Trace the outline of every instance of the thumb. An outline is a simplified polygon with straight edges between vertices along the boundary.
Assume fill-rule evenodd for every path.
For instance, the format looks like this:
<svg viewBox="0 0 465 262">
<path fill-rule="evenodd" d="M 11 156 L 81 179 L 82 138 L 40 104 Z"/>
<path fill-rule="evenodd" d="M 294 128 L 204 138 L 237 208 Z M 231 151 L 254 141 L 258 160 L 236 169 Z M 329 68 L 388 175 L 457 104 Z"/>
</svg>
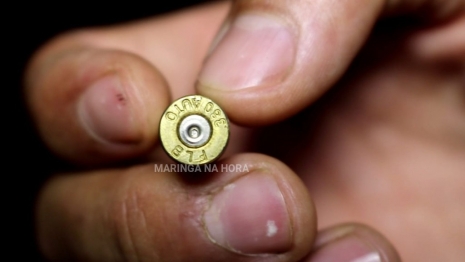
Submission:
<svg viewBox="0 0 465 262">
<path fill-rule="evenodd" d="M 52 261 L 255 261 L 296 261 L 309 253 L 315 236 L 316 217 L 306 188 L 297 176 L 289 169 L 278 161 L 262 155 L 248 154 L 229 158 L 218 164 L 218 171 L 204 174 L 192 172 L 183 176 L 175 173 L 154 171 L 154 165 L 139 166 L 126 170 L 104 170 L 83 174 L 68 174 L 55 177 L 45 186 L 38 201 L 37 216 L 38 239 L 42 252 Z"/>
<path fill-rule="evenodd" d="M 431 0 L 422 1 L 410 0 L 394 1 L 390 0 L 318 1 L 295 1 L 239 0 L 234 2 L 229 18 L 218 35 L 209 55 L 199 76 L 197 89 L 200 93 L 213 99 L 223 106 L 232 120 L 243 124 L 254 125 L 266 124 L 284 119 L 306 107 L 341 77 L 367 38 L 375 22 L 382 15 L 422 9 L 428 17 L 445 17 L 463 9 L 465 2 L 456 0 L 439 1 Z"/>
</svg>

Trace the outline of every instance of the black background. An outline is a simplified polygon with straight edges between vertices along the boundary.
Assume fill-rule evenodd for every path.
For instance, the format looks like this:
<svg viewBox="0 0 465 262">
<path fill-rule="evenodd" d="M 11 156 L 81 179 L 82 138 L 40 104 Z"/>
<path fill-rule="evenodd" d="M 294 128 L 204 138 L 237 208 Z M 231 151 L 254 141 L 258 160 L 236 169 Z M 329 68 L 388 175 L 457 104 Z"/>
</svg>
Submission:
<svg viewBox="0 0 465 262">
<path fill-rule="evenodd" d="M 3 159 L 3 185 L 4 205 L 2 211 L 2 218 L 6 219 L 4 231 L 8 234 L 4 238 L 11 247 L 2 247 L 7 251 L 0 260 L 5 261 L 42 261 L 37 249 L 34 236 L 34 204 L 37 193 L 44 181 L 53 173 L 67 168 L 66 163 L 61 162 L 53 157 L 42 144 L 29 117 L 27 109 L 24 104 L 22 78 L 26 64 L 33 53 L 49 39 L 63 32 L 77 28 L 100 25 L 110 25 L 160 14 L 208 1 L 202 0 L 173 0 L 171 1 L 149 1 L 142 3 L 135 1 L 108 4 L 96 3 L 91 5 L 84 3 L 69 1 L 57 2 L 53 4 L 42 3 L 36 4 L 16 3 L 15 6 L 3 6 L 4 33 L 2 39 L 4 51 L 3 57 L 5 82 L 1 89 L 8 92 L 3 97 L 3 106 L 6 118 L 2 125 L 4 136 L 4 155 L 8 157 Z"/>
</svg>

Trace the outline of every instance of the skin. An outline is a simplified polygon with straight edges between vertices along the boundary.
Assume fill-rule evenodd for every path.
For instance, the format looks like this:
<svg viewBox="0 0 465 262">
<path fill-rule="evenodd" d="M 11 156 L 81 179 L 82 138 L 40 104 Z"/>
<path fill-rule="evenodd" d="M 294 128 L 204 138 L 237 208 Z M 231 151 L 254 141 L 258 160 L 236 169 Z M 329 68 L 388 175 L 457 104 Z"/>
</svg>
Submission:
<svg viewBox="0 0 465 262">
<path fill-rule="evenodd" d="M 353 1 L 341 4 L 329 1 L 296 1 L 292 3 L 259 1 L 237 1 L 233 3 L 216 3 L 149 20 L 114 27 L 79 30 L 57 37 L 40 49 L 32 59 L 25 76 L 28 103 L 39 132 L 51 150 L 71 162 L 88 170 L 57 175 L 44 186 L 37 204 L 37 233 L 39 245 L 45 256 L 52 260 L 141 261 L 321 261 L 322 256 L 345 254 L 351 251 L 328 248 L 341 238 L 340 234 L 356 235 L 384 257 L 382 261 L 400 261 L 399 255 L 405 261 L 461 261 L 465 256 L 462 246 L 465 241 L 465 160 L 465 38 L 459 33 L 465 29 L 464 1 Z M 198 93 L 217 100 L 233 121 L 230 144 L 222 162 L 247 164 L 271 177 L 282 191 L 292 225 L 292 247 L 265 257 L 244 255 L 211 241 L 206 234 L 201 217 L 210 198 L 226 184 L 249 175 L 244 173 L 206 174 L 194 179 L 189 174 L 153 173 L 153 161 L 163 163 L 169 161 L 157 143 L 159 118 L 171 100 L 191 93 Z M 239 14 L 257 12 L 284 17 L 284 23 L 297 34 L 294 65 L 283 81 L 274 81 L 252 88 L 225 91 L 202 81 L 205 68 L 214 51 L 209 50 L 222 23 L 228 26 Z M 125 95 L 135 122 L 125 122 L 123 130 L 96 138 L 82 125 L 76 112 L 81 97 L 95 80 L 114 73 L 129 87 Z M 149 162 L 122 168 L 108 168 L 119 161 L 136 158 Z M 398 18 L 399 13 L 422 19 Z M 316 22 L 322 22 L 323 28 L 311 28 Z M 311 40 L 312 35 L 318 35 L 316 46 Z M 330 26 L 326 27 L 326 17 L 332 17 Z M 308 16 L 308 11 L 326 15 Z M 311 47 L 320 52 L 302 52 Z M 380 16 L 385 20 L 373 28 Z M 341 224 L 348 222 L 364 223 L 345 225 Z M 243 154 L 250 151 L 262 154 Z"/>
</svg>

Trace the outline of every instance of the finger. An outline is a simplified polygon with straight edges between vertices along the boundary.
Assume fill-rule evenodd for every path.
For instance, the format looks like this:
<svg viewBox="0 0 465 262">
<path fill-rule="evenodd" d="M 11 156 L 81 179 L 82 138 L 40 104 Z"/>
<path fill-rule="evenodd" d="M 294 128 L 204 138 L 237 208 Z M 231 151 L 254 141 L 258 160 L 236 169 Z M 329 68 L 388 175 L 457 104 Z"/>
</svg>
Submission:
<svg viewBox="0 0 465 262">
<path fill-rule="evenodd" d="M 173 173 L 154 173 L 154 166 L 150 165 L 124 170 L 109 170 L 85 174 L 65 175 L 53 178 L 45 187 L 38 200 L 37 217 L 38 238 L 41 249 L 48 258 L 53 260 L 116 261 L 297 261 L 309 252 L 315 235 L 315 214 L 305 186 L 291 170 L 278 161 L 262 155 L 248 154 L 233 157 L 217 164 L 218 172 L 201 174 L 192 172 L 183 176 Z M 224 165 L 227 170 L 222 172 Z"/>
<path fill-rule="evenodd" d="M 310 255 L 302 261 L 309 262 L 338 261 L 342 262 L 346 261 L 371 262 L 401 262 L 400 258 L 397 252 L 387 239 L 375 230 L 360 224 L 345 224 L 330 228 L 318 233 L 314 249 Z"/>
<path fill-rule="evenodd" d="M 200 74 L 197 87 L 199 93 L 211 97 L 224 107 L 231 119 L 237 122 L 250 125 L 266 124 L 284 119 L 306 107 L 339 79 L 364 43 L 377 18 L 384 14 L 420 10 L 431 17 L 446 17 L 464 9 L 464 2 L 459 0 L 437 1 L 432 0 L 426 1 L 403 0 L 393 1 L 368 1 L 364 0 L 350 1 L 275 1 L 259 0 L 255 1 L 237 0 L 234 4 L 229 18 L 218 35 L 216 40 Z"/>
<path fill-rule="evenodd" d="M 26 77 L 26 96 L 32 116 L 44 141 L 56 154 L 74 162 L 85 164 L 103 163 L 136 156 L 144 153 L 152 148 L 157 136 L 159 118 L 169 102 L 169 93 L 167 85 L 160 72 L 149 63 L 140 57 L 127 52 L 94 48 L 68 37 L 54 42 L 42 50 L 33 61 Z"/>
<path fill-rule="evenodd" d="M 442 61 L 455 62 L 464 66 L 465 56 L 465 34 L 462 33 L 465 29 L 465 11 L 462 15 L 453 20 L 438 27 L 433 30 L 424 31 L 416 35 L 411 39 L 409 49 L 418 57 L 426 61 L 432 61 L 438 63 Z"/>
</svg>

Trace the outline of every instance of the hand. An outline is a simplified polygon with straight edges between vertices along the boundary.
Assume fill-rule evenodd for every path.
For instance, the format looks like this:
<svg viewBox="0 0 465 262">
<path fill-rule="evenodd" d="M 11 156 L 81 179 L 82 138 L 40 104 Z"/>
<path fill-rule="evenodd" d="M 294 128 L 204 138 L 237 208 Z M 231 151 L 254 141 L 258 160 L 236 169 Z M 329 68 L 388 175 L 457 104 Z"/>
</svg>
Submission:
<svg viewBox="0 0 465 262">
<path fill-rule="evenodd" d="M 351 221 L 367 224 L 377 229 L 390 239 L 405 261 L 459 261 L 464 258 L 465 184 L 465 139 L 464 80 L 465 40 L 461 33 L 465 27 L 464 1 L 425 1 L 415 6 L 415 1 L 258 1 L 234 1 L 232 12 L 215 38 L 216 33 L 230 7 L 228 3 L 216 3 L 171 15 L 112 28 L 87 29 L 60 36 L 38 51 L 32 60 L 26 75 L 27 100 L 39 131 L 47 145 L 58 155 L 80 166 L 105 168 L 56 175 L 45 185 L 38 200 L 37 221 L 39 243 L 44 255 L 53 260 L 119 261 L 126 260 L 197 261 L 347 261 L 399 261 L 397 254 L 386 239 L 370 228 L 359 224 L 340 224 Z M 249 165 L 250 173 L 232 172 L 198 176 L 153 172 L 153 161 L 166 162 L 166 155 L 158 148 L 153 152 L 160 116 L 171 100 L 194 92 L 195 81 L 198 92 L 217 101 L 236 124 L 261 126 L 281 122 L 271 127 L 251 129 L 233 126 L 229 150 L 221 163 Z M 123 168 L 110 168 L 113 162 L 149 156 L 149 163 Z M 427 18 L 415 23 L 396 14 L 413 14 Z M 373 26 L 380 17 L 386 18 L 369 35 Z M 244 154 L 248 150 L 266 154 Z M 316 232 L 317 215 L 319 228 L 328 229 Z"/>
</svg>

